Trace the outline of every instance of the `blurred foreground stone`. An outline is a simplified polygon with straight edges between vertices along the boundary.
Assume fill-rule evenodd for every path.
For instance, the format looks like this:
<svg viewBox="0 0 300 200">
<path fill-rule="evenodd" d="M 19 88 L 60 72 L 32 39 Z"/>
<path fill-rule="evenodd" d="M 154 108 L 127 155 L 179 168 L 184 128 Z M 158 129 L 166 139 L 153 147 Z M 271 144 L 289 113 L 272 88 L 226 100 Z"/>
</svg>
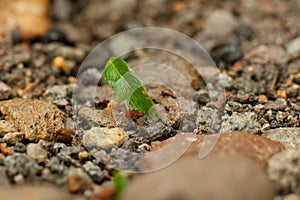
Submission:
<svg viewBox="0 0 300 200">
<path fill-rule="evenodd" d="M 133 180 L 125 191 L 122 200 L 142 199 L 145 200 L 163 200 L 170 199 L 174 200 L 178 199 L 193 200 L 203 199 L 210 200 L 216 199 L 233 200 L 238 200 L 242 199 L 247 200 L 260 200 L 273 199 L 274 195 L 274 187 L 256 163 L 246 158 L 224 155 L 220 156 L 210 156 L 200 161 L 196 156 L 186 156 L 176 162 L 172 165 L 159 171 L 140 176 Z"/>
<path fill-rule="evenodd" d="M 155 142 L 151 143 L 152 151 L 155 151 L 166 147 L 170 145 L 174 145 L 173 151 L 176 152 L 176 148 L 182 148 L 181 144 L 188 143 L 190 142 L 191 144 L 184 154 L 198 154 L 206 141 L 206 146 L 211 145 L 212 149 L 209 155 L 213 154 L 218 155 L 228 154 L 238 156 L 250 158 L 258 163 L 260 167 L 265 168 L 269 159 L 275 154 L 279 152 L 284 149 L 284 146 L 279 142 L 266 138 L 262 136 L 238 131 L 220 134 L 219 137 L 215 135 L 206 135 L 184 134 L 177 134 L 176 136 L 160 142 L 160 141 Z M 152 160 L 145 160 L 147 163 L 151 164 Z"/>
<path fill-rule="evenodd" d="M 42 185 L 25 185 L 27 186 L 5 187 L 0 187 L 0 199 L 19 200 L 68 200 L 72 200 L 71 196 L 62 190 L 56 187 L 48 185 L 40 186 Z"/>
</svg>

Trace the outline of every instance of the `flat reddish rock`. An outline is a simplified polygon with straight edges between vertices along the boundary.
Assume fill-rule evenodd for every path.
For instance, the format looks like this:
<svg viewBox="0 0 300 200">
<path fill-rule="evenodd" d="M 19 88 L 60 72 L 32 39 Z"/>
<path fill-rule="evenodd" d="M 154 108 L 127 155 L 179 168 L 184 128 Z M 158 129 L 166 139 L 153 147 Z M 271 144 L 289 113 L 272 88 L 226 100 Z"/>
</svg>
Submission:
<svg viewBox="0 0 300 200">
<path fill-rule="evenodd" d="M 280 151 L 284 149 L 284 146 L 279 142 L 266 138 L 262 136 L 248 133 L 236 131 L 232 132 L 220 134 L 215 146 L 213 142 L 212 143 L 213 147 L 211 151 L 208 155 L 213 154 L 227 154 L 240 156 L 249 158 L 255 161 L 264 169 L 267 165 L 267 161 L 275 154 Z M 153 142 L 151 145 L 153 151 L 155 151 L 166 146 L 166 145 L 172 143 L 170 142 L 175 141 L 179 144 L 174 146 L 181 148 L 180 143 L 188 142 L 189 141 L 193 141 L 188 149 L 184 153 L 184 155 L 191 154 L 198 154 L 201 147 L 202 147 L 204 139 L 207 141 L 211 141 L 206 140 L 215 136 L 205 135 L 185 134 L 181 134 L 169 139 L 159 142 Z"/>
</svg>

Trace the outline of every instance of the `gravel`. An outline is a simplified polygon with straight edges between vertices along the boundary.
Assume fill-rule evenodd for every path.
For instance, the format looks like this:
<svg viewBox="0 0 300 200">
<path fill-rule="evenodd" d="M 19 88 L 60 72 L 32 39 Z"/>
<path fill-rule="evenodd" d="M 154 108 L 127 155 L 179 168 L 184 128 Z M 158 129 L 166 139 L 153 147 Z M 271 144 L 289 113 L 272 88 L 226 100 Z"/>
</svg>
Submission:
<svg viewBox="0 0 300 200">
<path fill-rule="evenodd" d="M 13 177 L 18 175 L 19 174 L 23 175 L 25 177 L 33 177 L 37 175 L 40 172 L 41 168 L 35 161 L 30 158 L 25 154 L 21 153 L 15 153 L 14 155 L 8 156 L 4 158 L 4 165 L 6 168 L 8 177 L 13 178 Z"/>
<path fill-rule="evenodd" d="M 52 199 L 111 199 L 114 193 L 112 172 L 116 169 L 142 170 L 140 165 L 145 155 L 162 147 L 167 143 L 181 137 L 193 143 L 184 157 L 197 154 L 205 138 L 210 138 L 210 134 L 222 132 L 211 154 L 232 154 L 240 157 L 236 160 L 226 159 L 216 165 L 203 162 L 203 170 L 180 170 L 162 181 L 169 181 L 183 173 L 192 173 L 186 184 L 181 180 L 160 185 L 159 176 L 154 182 L 156 187 L 146 188 L 140 199 L 145 199 L 149 191 L 164 188 L 170 186 L 171 198 L 187 199 L 196 187 L 196 197 L 209 198 L 200 186 L 213 189 L 213 195 L 220 195 L 221 199 L 244 199 L 240 191 L 250 191 L 247 196 L 259 200 L 259 195 L 270 194 L 265 199 L 271 199 L 274 195 L 268 190 L 269 182 L 261 185 L 253 180 L 257 174 L 261 181 L 268 162 L 268 176 L 277 184 L 276 199 L 293 199 L 299 191 L 298 158 L 298 128 L 300 124 L 299 26 L 299 5 L 291 1 L 272 1 L 272 9 L 263 1 L 242 1 L 238 3 L 227 1 L 178 1 L 158 0 L 148 1 L 126 0 L 122 1 L 36 0 L 29 2 L 0 0 L 0 42 L 0 185 L 26 185 L 26 189 L 0 187 L 0 199 L 11 199 L 18 195 L 25 199 L 47 199 L 54 195 Z M 130 51 L 140 44 L 145 46 L 154 41 L 161 49 L 142 49 L 121 55 L 138 74 L 161 115 L 161 120 L 152 121 L 144 115 L 129 108 L 118 100 L 112 89 L 101 76 L 106 62 L 109 58 L 125 51 Z M 216 62 L 218 70 L 212 70 L 214 63 L 210 60 L 201 58 L 206 54 L 174 37 L 159 37 L 159 41 L 152 35 L 124 35 L 103 43 L 104 50 L 86 55 L 100 42 L 127 29 L 147 26 L 171 28 L 184 33 L 201 43 Z M 243 162 L 247 157 L 253 160 L 262 168 L 257 171 L 244 167 L 237 168 L 237 161 Z M 244 181 L 235 179 L 236 173 L 226 172 L 227 167 L 235 172 L 246 168 L 250 171 L 243 172 Z M 142 79 L 141 73 L 148 77 L 154 77 L 166 84 L 161 85 Z M 180 76 L 168 71 L 161 71 L 156 66 L 171 66 Z M 59 186 L 63 191 L 51 186 L 38 187 L 47 183 Z M 128 178 L 130 186 L 133 179 L 144 175 L 139 174 Z M 148 69 L 138 67 L 147 63 L 153 63 Z M 181 197 L 178 193 L 186 190 L 191 192 Z M 192 64 L 199 64 L 200 75 Z M 182 57 L 176 54 L 183 52 L 190 55 Z M 73 196 L 64 196 L 67 189 Z M 223 85 L 225 95 L 219 95 Z M 151 192 L 149 199 L 159 193 Z M 226 193 L 239 197 L 225 197 Z M 233 130 L 239 130 L 247 132 L 227 132 Z M 182 145 L 176 145 L 171 150 L 175 150 Z M 174 191 L 171 184 L 178 184 Z M 180 77 L 187 83 L 184 87 Z M 171 48 L 177 51 L 162 51 Z M 157 156 L 156 162 L 163 158 Z M 77 78 L 77 72 L 83 73 Z M 288 149 L 280 154 L 284 147 Z"/>
<path fill-rule="evenodd" d="M 104 178 L 104 175 L 102 171 L 99 166 L 95 165 L 93 162 L 89 161 L 87 162 L 83 165 L 83 167 L 84 169 L 96 183 L 100 183 Z"/>
<path fill-rule="evenodd" d="M 300 155 L 298 150 L 288 149 L 275 155 L 269 160 L 267 172 L 268 172 L 268 175 L 271 180 L 278 184 L 278 189 L 285 193 L 292 192 L 298 192 L 300 188 L 300 184 L 299 180 L 300 174 L 300 165 L 299 167 L 300 161 Z"/>
</svg>

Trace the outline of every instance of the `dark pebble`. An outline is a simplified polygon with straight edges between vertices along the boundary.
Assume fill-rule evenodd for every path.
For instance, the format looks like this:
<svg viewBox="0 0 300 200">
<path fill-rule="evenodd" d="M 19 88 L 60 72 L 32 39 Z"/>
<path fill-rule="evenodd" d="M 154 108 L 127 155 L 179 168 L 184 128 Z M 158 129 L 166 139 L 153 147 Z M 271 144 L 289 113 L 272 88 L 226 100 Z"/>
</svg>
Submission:
<svg viewBox="0 0 300 200">
<path fill-rule="evenodd" d="M 85 170 L 95 182 L 99 183 L 103 180 L 104 176 L 102 172 L 100 167 L 94 164 L 93 162 L 90 161 L 86 162 L 83 166 L 83 167 Z"/>
<path fill-rule="evenodd" d="M 10 34 L 13 44 L 17 44 L 22 42 L 23 41 L 23 37 L 21 32 L 20 31 L 15 29 L 16 30 L 12 30 L 10 33 Z"/>
<path fill-rule="evenodd" d="M 59 153 L 58 152 L 57 157 L 62 161 L 63 161 L 66 166 L 71 166 L 71 165 L 79 167 L 81 165 L 69 155 L 65 152 L 63 151 Z"/>
<path fill-rule="evenodd" d="M 224 46 L 212 50 L 211 55 L 213 59 L 216 63 L 218 63 L 222 61 L 226 63 L 227 64 L 232 64 L 236 61 L 240 60 L 243 56 L 243 53 L 241 45 L 239 42 L 232 42 Z"/>
<path fill-rule="evenodd" d="M 276 110 L 283 110 L 287 108 L 287 104 L 288 105 L 286 100 L 282 98 L 279 98 L 274 101 L 269 101 L 265 104 L 265 108 L 267 109 Z"/>
<path fill-rule="evenodd" d="M 18 142 L 18 144 L 17 142 L 13 148 L 13 151 L 16 152 L 21 153 L 25 153 L 26 149 L 26 146 L 22 143 Z"/>
<path fill-rule="evenodd" d="M 256 95 L 250 95 L 246 102 L 252 105 L 255 105 L 258 101 L 258 96 Z"/>
<path fill-rule="evenodd" d="M 296 77 L 298 78 L 294 78 L 293 81 L 299 85 L 300 85 L 300 77 Z"/>
<path fill-rule="evenodd" d="M 83 151 L 84 151 L 84 148 L 80 146 L 70 146 L 72 147 L 67 147 L 67 152 L 72 158 L 76 158 L 76 159 L 78 158 L 78 154 Z"/>
<path fill-rule="evenodd" d="M 139 165 L 138 160 L 143 156 L 139 153 L 134 153 L 126 151 L 128 150 L 120 149 L 121 148 L 115 149 L 113 148 L 110 153 L 109 158 L 110 156 L 109 163 L 107 163 L 106 167 L 113 168 L 120 170 L 124 170 L 133 169 L 138 170 Z"/>
<path fill-rule="evenodd" d="M 53 9 L 55 17 L 60 21 L 65 22 L 69 21 L 71 17 L 72 11 L 72 2 L 69 0 L 54 0 L 53 5 Z"/>
<path fill-rule="evenodd" d="M 238 79 L 233 86 L 233 88 L 237 90 L 237 94 L 236 96 L 239 100 L 240 102 L 244 102 L 244 98 L 245 94 L 250 93 L 255 94 L 253 95 L 263 94 L 261 93 L 266 93 L 267 89 L 266 90 L 265 85 L 263 85 L 256 81 L 250 80 Z"/>
<path fill-rule="evenodd" d="M 246 24 L 243 24 L 239 25 L 236 29 L 235 34 L 242 39 L 251 40 L 253 39 L 255 33 L 253 29 L 250 25 Z"/>
<path fill-rule="evenodd" d="M 64 43 L 68 43 L 66 35 L 61 29 L 54 27 L 51 28 L 50 27 L 44 36 L 43 35 L 42 41 L 46 43 L 57 42 Z"/>
<path fill-rule="evenodd" d="M 278 126 L 278 122 L 276 120 L 272 120 L 270 123 L 270 128 L 276 128 Z"/>
<path fill-rule="evenodd" d="M 140 131 L 139 132 L 138 141 L 142 140 L 141 141 L 146 143 L 158 140 L 161 140 L 166 139 L 174 135 L 174 131 L 172 127 L 167 125 L 160 121 L 157 121 L 155 122 L 149 126 L 142 127 Z"/>
<path fill-rule="evenodd" d="M 52 150 L 54 154 L 57 154 L 62 151 L 66 151 L 67 146 L 65 144 L 61 143 L 55 143 L 53 146 Z"/>
<path fill-rule="evenodd" d="M 137 148 L 137 144 L 133 141 L 132 140 L 129 140 L 125 141 L 126 142 L 122 145 L 122 149 L 128 150 L 129 151 L 133 151 Z"/>
<path fill-rule="evenodd" d="M 52 173 L 57 173 L 59 174 L 63 172 L 64 168 L 64 167 L 60 162 L 59 158 L 55 157 L 52 157 L 48 163 L 47 163 L 46 167 L 48 167 Z"/>
<path fill-rule="evenodd" d="M 204 90 L 200 90 L 196 92 L 195 91 L 195 96 L 198 101 L 201 105 L 204 105 L 211 101 L 210 96 L 208 91 Z"/>
</svg>

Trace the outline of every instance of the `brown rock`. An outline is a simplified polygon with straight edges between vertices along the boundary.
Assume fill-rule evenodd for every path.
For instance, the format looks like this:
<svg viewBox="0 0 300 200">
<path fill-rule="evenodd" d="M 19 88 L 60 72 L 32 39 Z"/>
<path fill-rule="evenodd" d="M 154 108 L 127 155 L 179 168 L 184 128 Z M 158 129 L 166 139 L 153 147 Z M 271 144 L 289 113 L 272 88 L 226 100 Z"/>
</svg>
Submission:
<svg viewBox="0 0 300 200">
<path fill-rule="evenodd" d="M 267 163 L 271 156 L 284 149 L 284 146 L 280 143 L 261 136 L 248 133 L 235 131 L 236 132 L 232 132 L 221 134 L 220 135 L 217 142 L 214 146 L 210 154 L 227 154 L 240 156 L 249 158 L 257 162 L 262 168 L 266 167 Z M 206 135 L 182 134 L 184 135 L 176 135 L 175 137 L 181 137 L 181 140 L 178 140 L 178 142 L 189 141 L 193 141 L 191 145 L 185 153 L 186 154 L 195 154 L 199 153 L 201 147 L 202 147 L 205 137 L 210 137 L 212 136 Z M 152 150 L 154 151 L 161 148 L 175 139 L 174 137 L 173 137 L 161 142 L 157 142 L 152 144 Z"/>
<path fill-rule="evenodd" d="M 89 184 L 86 180 L 86 179 L 81 176 L 80 175 L 75 173 L 68 177 L 67 183 L 68 191 L 74 193 L 81 191 L 83 191 L 88 188 Z"/>
<path fill-rule="evenodd" d="M 84 107 L 79 110 L 78 114 L 88 125 L 92 127 L 95 126 L 101 126 L 110 127 L 115 127 L 116 125 L 116 123 L 113 115 L 111 111 L 112 110 L 96 110 L 88 107 Z"/>
<path fill-rule="evenodd" d="M 16 98 L 14 99 L 0 102 L 0 111 L 4 116 L 6 121 L 14 125 L 20 132 L 24 132 L 25 138 L 31 141 L 38 141 L 42 139 L 44 140 L 51 141 L 61 140 L 62 141 L 69 141 L 71 138 L 72 131 L 65 129 L 64 122 L 64 113 L 59 110 L 56 106 L 50 105 L 46 102 L 38 100 L 28 100 Z"/>
<path fill-rule="evenodd" d="M 10 186 L 0 187 L 0 199 L 21 200 L 19 199 L 26 200 L 69 200 L 73 199 L 71 196 L 62 190 L 56 187 L 48 185 L 42 185 L 44 186 L 38 185 L 25 185 L 23 186 L 12 187 Z"/>
<path fill-rule="evenodd" d="M 179 199 L 192 200 L 204 199 L 209 200 L 222 199 L 227 200 L 254 199 L 258 200 L 273 199 L 274 195 L 274 189 L 272 184 L 258 166 L 252 161 L 246 158 L 240 158 L 228 155 L 218 156 L 214 155 L 201 160 L 196 157 L 198 156 L 185 156 L 181 159 L 177 161 L 172 165 L 159 171 L 144 175 L 138 177 L 132 181 L 122 195 L 122 200 L 140 199 L 147 200 Z"/>
<path fill-rule="evenodd" d="M 8 133 L 12 133 L 17 131 L 18 129 L 12 124 L 4 120 L 0 120 L 0 136 L 3 136 L 7 134 Z M 1 111 L 1 107 L 0 109 Z"/>
<path fill-rule="evenodd" d="M 0 33 L 7 32 L 13 29 L 20 29 L 21 32 L 24 39 L 31 39 L 43 35 L 49 27 L 50 21 L 48 16 L 48 12 L 50 4 L 49 0 L 26 0 L 28 1 L 16 0 L 12 1 L 6 0 L 0 0 L 0 22 L 1 26 L 0 29 Z"/>
</svg>

